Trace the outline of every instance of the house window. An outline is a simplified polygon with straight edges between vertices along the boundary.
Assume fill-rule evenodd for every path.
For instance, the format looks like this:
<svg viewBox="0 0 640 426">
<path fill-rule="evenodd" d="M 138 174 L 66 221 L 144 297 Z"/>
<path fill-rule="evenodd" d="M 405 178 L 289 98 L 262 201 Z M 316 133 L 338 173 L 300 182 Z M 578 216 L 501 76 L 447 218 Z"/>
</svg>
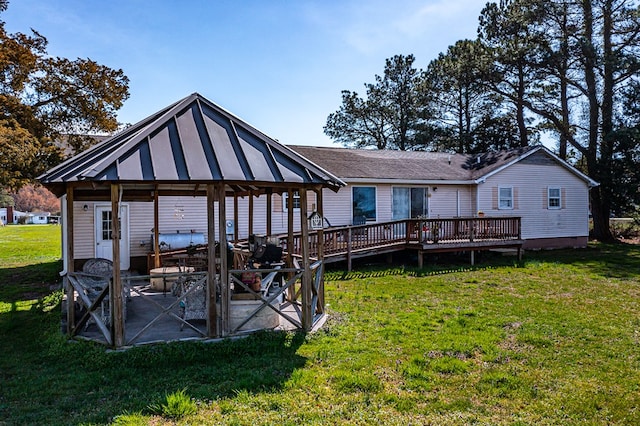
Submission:
<svg viewBox="0 0 640 426">
<path fill-rule="evenodd" d="M 353 208 L 352 213 L 354 218 L 359 216 L 363 216 L 368 220 L 376 220 L 376 187 L 352 187 L 352 204 Z"/>
<path fill-rule="evenodd" d="M 293 198 L 292 203 L 294 211 L 300 209 L 300 195 L 299 191 L 293 191 Z M 288 192 L 284 192 L 283 195 L 283 210 L 288 212 L 289 204 Z"/>
<path fill-rule="evenodd" d="M 498 192 L 498 201 L 499 201 L 498 205 L 499 209 L 513 209 L 514 204 L 513 201 L 513 187 L 499 187 Z"/>
<path fill-rule="evenodd" d="M 548 209 L 560 209 L 561 207 L 561 189 L 558 187 L 549 187 L 548 190 Z"/>
<path fill-rule="evenodd" d="M 428 215 L 428 199 L 427 188 L 415 187 L 417 188 L 399 187 L 394 187 L 392 190 L 392 219 L 395 220 L 411 218 L 424 217 Z"/>
</svg>

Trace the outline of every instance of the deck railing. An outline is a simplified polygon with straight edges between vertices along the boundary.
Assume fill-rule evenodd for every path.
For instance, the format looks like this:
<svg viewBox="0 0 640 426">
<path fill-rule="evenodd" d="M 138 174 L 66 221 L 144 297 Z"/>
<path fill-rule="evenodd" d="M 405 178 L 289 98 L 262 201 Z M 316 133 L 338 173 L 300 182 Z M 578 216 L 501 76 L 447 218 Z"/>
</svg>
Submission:
<svg viewBox="0 0 640 426">
<path fill-rule="evenodd" d="M 407 219 L 388 222 L 329 228 L 322 231 L 325 257 L 337 256 L 370 249 L 415 244 L 431 245 L 436 244 L 467 243 L 491 241 L 508 241 L 521 239 L 521 217 L 473 217 L 471 218 L 425 219 Z M 295 234 L 293 240 L 292 250 L 287 250 L 287 236 L 282 236 L 279 241 L 285 250 L 295 255 L 301 255 L 301 235 Z M 312 232 L 309 237 L 310 253 L 312 257 L 318 257 L 318 232 Z"/>
</svg>

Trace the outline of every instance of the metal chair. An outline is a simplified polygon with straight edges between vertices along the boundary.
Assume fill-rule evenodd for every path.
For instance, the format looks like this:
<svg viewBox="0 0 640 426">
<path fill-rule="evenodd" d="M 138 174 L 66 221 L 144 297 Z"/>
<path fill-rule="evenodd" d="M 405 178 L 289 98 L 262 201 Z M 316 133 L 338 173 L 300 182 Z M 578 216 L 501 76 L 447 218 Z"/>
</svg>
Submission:
<svg viewBox="0 0 640 426">
<path fill-rule="evenodd" d="M 77 274 L 78 282 L 81 284 L 90 300 L 93 301 L 108 287 L 113 274 L 113 261 L 103 258 L 93 258 L 86 261 L 82 269 L 82 274 Z M 101 319 L 106 326 L 110 325 L 111 318 L 110 313 L 110 300 L 108 295 L 101 301 L 100 312 Z M 123 288 L 123 314 L 125 319 L 127 314 L 126 307 L 126 302 L 130 297 L 128 289 Z M 84 329 L 89 325 L 88 321 Z"/>
<path fill-rule="evenodd" d="M 180 301 L 181 313 L 181 317 L 184 321 L 195 320 L 206 320 L 207 316 L 206 289 L 205 290 L 206 277 L 185 275 L 179 278 L 180 296 L 183 299 Z M 180 329 L 182 330 L 185 324 L 182 321 Z"/>
</svg>

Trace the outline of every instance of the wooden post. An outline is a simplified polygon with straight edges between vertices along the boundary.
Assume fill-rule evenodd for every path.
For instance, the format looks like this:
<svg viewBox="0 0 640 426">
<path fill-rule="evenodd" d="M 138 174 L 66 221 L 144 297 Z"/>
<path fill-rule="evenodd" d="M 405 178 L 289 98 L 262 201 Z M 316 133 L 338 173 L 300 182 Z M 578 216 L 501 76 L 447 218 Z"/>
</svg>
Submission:
<svg viewBox="0 0 640 426">
<path fill-rule="evenodd" d="M 234 199 L 233 197 L 234 207 L 234 232 L 233 241 L 236 242 L 239 240 L 239 219 L 238 196 L 235 192 L 234 195 Z"/>
<path fill-rule="evenodd" d="M 153 268 L 157 268 L 161 267 L 160 251 L 159 246 L 159 193 L 157 183 L 154 187 L 154 227 L 153 231 L 154 235 L 154 263 Z"/>
<path fill-rule="evenodd" d="M 113 275 L 110 284 L 110 291 L 109 295 L 111 310 L 111 324 L 112 342 L 115 347 L 120 347 L 124 345 L 124 330 L 123 291 L 120 271 L 121 267 L 120 250 L 120 207 L 119 192 L 122 187 L 118 184 L 111 183 L 111 218 L 113 261 Z"/>
<path fill-rule="evenodd" d="M 318 259 L 324 261 L 324 228 L 323 201 L 323 197 L 322 188 L 319 188 L 316 192 L 317 209 L 317 213 L 322 217 L 323 221 L 322 228 L 317 231 Z M 317 291 L 318 304 L 318 308 L 323 314 L 325 310 L 324 285 L 324 273 L 320 279 L 320 280 L 320 282 Z"/>
<path fill-rule="evenodd" d="M 272 233 L 272 193 L 271 189 L 268 189 L 266 193 L 266 228 L 266 234 L 270 236 Z"/>
<path fill-rule="evenodd" d="M 474 266 L 475 262 L 475 252 L 476 251 L 472 250 L 470 252 L 470 262 L 471 266 Z"/>
<path fill-rule="evenodd" d="M 248 198 L 249 196 L 248 205 L 248 235 L 250 235 L 254 234 L 253 221 L 254 223 L 254 196 L 253 191 L 249 191 L 249 193 Z"/>
<path fill-rule="evenodd" d="M 225 228 L 226 206 L 225 187 L 225 183 L 220 183 L 217 189 L 218 199 L 219 234 L 220 254 L 220 307 L 221 327 L 219 335 L 224 336 L 228 335 L 230 327 L 230 286 L 228 268 L 227 242 Z M 210 303 L 215 304 L 215 292 L 213 292 L 214 296 Z"/>
<path fill-rule="evenodd" d="M 216 272 L 215 240 L 216 242 L 215 227 L 215 188 L 213 184 L 207 184 L 207 193 L 206 197 L 207 207 L 207 239 L 208 243 L 207 260 L 207 287 L 206 291 L 207 299 L 207 336 L 216 337 L 220 335 L 218 319 L 218 315 L 216 301 L 217 299 Z M 226 229 L 220 233 L 226 233 Z"/>
<path fill-rule="evenodd" d="M 347 270 L 350 272 L 352 269 L 352 229 L 350 226 L 347 230 L 347 255 L 346 253 L 347 259 Z"/>
<path fill-rule="evenodd" d="M 65 224 L 66 238 L 66 247 L 63 248 L 66 250 L 66 269 L 67 273 L 74 272 L 74 235 L 73 231 L 74 221 L 74 215 L 73 211 L 74 207 L 74 191 L 72 186 L 68 185 L 66 189 L 66 218 L 67 220 Z M 71 337 L 72 330 L 75 328 L 75 292 L 73 286 L 68 282 L 68 278 L 65 277 L 66 290 L 67 296 L 67 334 Z"/>
<path fill-rule="evenodd" d="M 424 262 L 424 253 L 422 250 L 418 250 L 417 254 L 418 258 L 418 267 L 419 269 L 423 268 Z"/>
<path fill-rule="evenodd" d="M 289 187 L 287 194 L 288 203 L 287 214 L 287 257 L 286 261 L 288 266 L 292 269 L 294 266 L 293 262 L 294 242 L 293 211 L 292 205 L 293 195 L 293 190 Z M 293 302 L 296 296 L 295 285 L 291 285 L 288 290 L 289 294 L 289 300 Z M 294 273 L 292 272 L 289 278 L 293 277 Z M 284 196 L 283 198 L 283 204 L 284 202 Z"/>
<path fill-rule="evenodd" d="M 310 331 L 313 326 L 312 297 L 312 277 L 310 269 L 309 248 L 309 233 L 307 215 L 307 197 L 306 188 L 299 190 L 300 198 L 300 214 L 301 236 L 301 252 L 304 271 L 302 277 L 302 326 L 305 331 Z M 292 210 L 292 198 L 290 198 L 289 209 Z"/>
</svg>

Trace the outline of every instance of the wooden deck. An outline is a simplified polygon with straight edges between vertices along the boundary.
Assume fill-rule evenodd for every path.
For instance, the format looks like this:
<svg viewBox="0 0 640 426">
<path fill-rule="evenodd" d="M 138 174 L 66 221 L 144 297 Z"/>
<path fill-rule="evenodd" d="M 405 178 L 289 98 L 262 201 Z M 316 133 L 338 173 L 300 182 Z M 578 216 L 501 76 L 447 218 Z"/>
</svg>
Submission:
<svg viewBox="0 0 640 426">
<path fill-rule="evenodd" d="M 418 255 L 418 266 L 422 267 L 424 253 L 453 252 L 469 252 L 471 265 L 475 260 L 475 252 L 499 248 L 516 248 L 520 260 L 523 242 L 521 235 L 521 217 L 480 218 L 467 218 L 435 219 L 411 219 L 380 223 L 330 228 L 310 234 L 310 255 L 315 258 L 319 257 L 319 238 L 323 241 L 323 256 L 325 263 L 345 261 L 350 271 L 353 259 L 406 250 L 415 250 Z M 301 255 L 301 240 L 299 235 L 295 235 L 291 252 L 295 255 Z M 280 242 L 287 252 L 287 237 L 281 237 Z"/>
</svg>

